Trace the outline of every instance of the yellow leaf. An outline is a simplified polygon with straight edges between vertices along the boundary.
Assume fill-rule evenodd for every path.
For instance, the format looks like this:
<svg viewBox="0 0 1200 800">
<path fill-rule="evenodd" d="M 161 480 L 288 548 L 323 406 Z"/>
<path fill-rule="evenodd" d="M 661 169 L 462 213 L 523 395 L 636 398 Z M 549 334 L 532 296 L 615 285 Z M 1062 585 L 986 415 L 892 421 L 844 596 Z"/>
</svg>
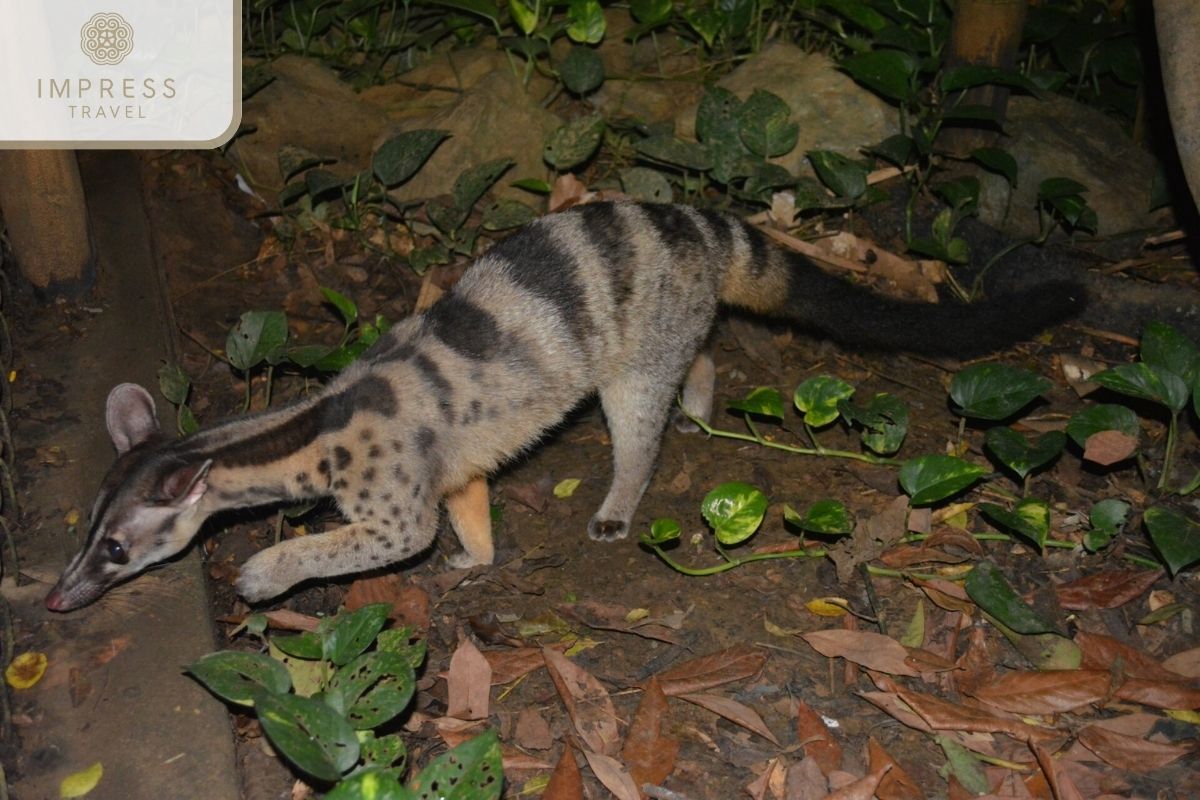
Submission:
<svg viewBox="0 0 1200 800">
<path fill-rule="evenodd" d="M 103 768 L 101 762 L 97 762 L 85 769 L 70 775 L 63 779 L 60 785 L 60 798 L 77 798 L 85 796 L 95 788 L 103 776 Z"/>
<path fill-rule="evenodd" d="M 786 629 L 774 623 L 764 616 L 764 627 L 769 634 L 778 637 L 790 637 L 802 632 L 802 629 Z"/>
<path fill-rule="evenodd" d="M 15 383 L 17 376 L 17 370 L 11 370 L 8 374 L 8 381 L 11 383 Z"/>
<path fill-rule="evenodd" d="M 842 598 L 830 597 L 824 598 L 815 598 L 807 602 L 805 606 L 810 612 L 816 615 L 826 617 L 841 617 L 848 613 L 846 607 L 849 602 Z"/>
<path fill-rule="evenodd" d="M 5 670 L 5 677 L 8 684 L 17 689 L 27 689 L 35 685 L 43 676 L 47 667 L 48 659 L 44 653 L 36 652 L 25 652 L 15 657 Z"/>
<path fill-rule="evenodd" d="M 945 524 L 958 529 L 965 529 L 967 522 L 966 512 L 970 510 L 975 504 L 974 502 L 958 502 L 934 511 L 931 517 L 932 524 Z"/>
<path fill-rule="evenodd" d="M 73 509 L 67 513 L 65 517 L 65 523 L 69 526 L 73 526 L 77 525 L 80 519 L 80 514 L 77 509 Z"/>
<path fill-rule="evenodd" d="M 573 656 L 590 649 L 600 646 L 601 642 L 587 637 L 582 637 L 575 640 L 573 644 L 563 653 L 568 656 Z"/>
<path fill-rule="evenodd" d="M 518 794 L 519 797 L 536 796 L 542 796 L 549 783 L 550 775 L 539 775 L 530 779 L 523 785 Z"/>
<path fill-rule="evenodd" d="M 560 499 L 565 499 L 572 496 L 581 483 L 581 479 L 575 478 L 569 478 L 561 481 L 553 488 L 553 494 Z"/>
<path fill-rule="evenodd" d="M 632 624 L 640 621 L 648 617 L 650 612 L 644 608 L 636 608 L 629 611 L 624 618 L 625 622 Z"/>
<path fill-rule="evenodd" d="M 1195 725 L 1200 725 L 1200 711 L 1190 710 L 1166 710 L 1165 713 L 1168 717 Z"/>
</svg>

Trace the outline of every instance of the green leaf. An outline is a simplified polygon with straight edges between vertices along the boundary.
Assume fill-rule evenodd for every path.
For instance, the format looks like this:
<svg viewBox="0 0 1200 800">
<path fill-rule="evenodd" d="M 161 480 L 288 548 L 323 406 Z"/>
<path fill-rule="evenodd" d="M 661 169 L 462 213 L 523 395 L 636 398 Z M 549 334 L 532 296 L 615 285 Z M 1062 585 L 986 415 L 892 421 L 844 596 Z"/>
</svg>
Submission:
<svg viewBox="0 0 1200 800">
<path fill-rule="evenodd" d="M 860 164 L 837 152 L 825 150 L 808 151 L 807 156 L 820 180 L 840 197 L 852 199 L 861 196 L 867 189 L 867 170 Z"/>
<path fill-rule="evenodd" d="M 680 538 L 681 530 L 680 524 L 676 520 L 668 518 L 659 518 L 652 522 L 649 532 L 641 534 L 640 541 L 647 546 L 659 546 Z"/>
<path fill-rule="evenodd" d="M 503 781 L 501 751 L 498 738 L 494 731 L 489 731 L 459 745 L 428 764 L 412 782 L 411 788 L 415 793 L 417 800 L 495 800 L 501 796 Z"/>
<path fill-rule="evenodd" d="M 656 170 L 643 167 L 634 167 L 621 170 L 620 175 L 621 184 L 624 191 L 636 200 L 643 202 L 668 203 L 673 201 L 673 190 L 671 184 L 664 175 Z"/>
<path fill-rule="evenodd" d="M 903 134 L 894 134 L 870 148 L 870 152 L 877 154 L 885 160 L 897 166 L 903 167 L 907 165 L 916 151 L 915 142 L 911 137 Z"/>
<path fill-rule="evenodd" d="M 513 165 L 514 161 L 508 158 L 499 158 L 467 168 L 458 176 L 452 189 L 452 195 L 455 207 L 464 211 L 464 218 L 488 189 Z"/>
<path fill-rule="evenodd" d="M 490 0 L 422 0 L 427 4 L 443 6 L 480 15 L 488 20 L 494 25 L 499 25 L 500 12 L 496 4 Z"/>
<path fill-rule="evenodd" d="M 320 291 L 327 301 L 336 308 L 344 323 L 348 327 L 354 323 L 358 317 L 358 310 L 356 304 L 346 296 L 331 288 L 325 287 L 320 287 Z"/>
<path fill-rule="evenodd" d="M 1145 362 L 1138 362 L 1131 364 L 1119 365 L 1091 376 L 1092 381 L 1119 393 L 1152 401 L 1163 405 L 1176 414 L 1185 407 L 1191 395 L 1190 387 L 1177 375 L 1172 372 Z"/>
<path fill-rule="evenodd" d="M 822 0 L 821 5 L 834 11 L 854 23 L 873 33 L 880 31 L 888 24 L 888 19 L 877 12 L 860 0 Z"/>
<path fill-rule="evenodd" d="M 1014 157 L 1007 151 L 1001 148 L 993 147 L 983 147 L 972 150 L 970 157 L 985 168 L 1002 175 L 1013 189 L 1017 186 L 1018 170 L 1018 165 Z"/>
<path fill-rule="evenodd" d="M 989 363 L 973 365 L 957 373 L 951 383 L 950 396 L 957 407 L 957 412 L 968 417 L 989 420 L 1002 420 L 1017 412 L 1052 386 L 1050 381 L 1029 371 L 1000 364 Z"/>
<path fill-rule="evenodd" d="M 186 402 L 191 386 L 190 378 L 177 362 L 165 362 L 158 372 L 158 376 L 160 393 L 171 403 L 178 406 Z"/>
<path fill-rule="evenodd" d="M 506 230 L 522 226 L 534 220 L 537 215 L 533 209 L 521 202 L 505 198 L 501 198 L 487 207 L 482 214 L 482 226 L 485 230 L 492 231 Z"/>
<path fill-rule="evenodd" d="M 838 402 L 847 399 L 854 394 L 854 387 L 847 382 L 831 376 L 823 375 L 807 379 L 795 389 L 793 400 L 795 407 L 804 414 L 804 423 L 812 427 L 820 427 L 835 421 L 839 415 Z"/>
<path fill-rule="evenodd" d="M 708 86 L 696 111 L 695 126 L 697 137 L 701 142 L 710 142 L 714 140 L 731 138 L 740 141 L 738 134 L 739 120 L 739 112 L 743 103 L 733 92 L 718 86 Z"/>
<path fill-rule="evenodd" d="M 566 57 L 558 67 L 558 73 L 567 89 L 576 94 L 582 95 L 597 89 L 605 80 L 605 72 L 603 62 L 595 50 L 588 47 L 576 45 L 571 48 Z"/>
<path fill-rule="evenodd" d="M 1044 180 L 1039 184 L 1038 195 L 1040 199 L 1051 200 L 1079 195 L 1089 191 L 1086 186 L 1074 180 L 1063 177 L 1054 177 Z"/>
<path fill-rule="evenodd" d="M 538 15 L 534 7 L 530 7 L 524 0 L 509 0 L 509 6 L 512 17 L 518 28 L 527 36 L 532 33 L 537 26 L 538 19 Z"/>
<path fill-rule="evenodd" d="M 993 503 L 980 503 L 978 507 L 989 520 L 1016 533 L 1038 545 L 1039 549 L 1043 549 L 1049 534 L 1049 508 L 1046 502 L 1032 498 L 1022 498 L 1011 511 Z"/>
<path fill-rule="evenodd" d="M 975 796 L 988 794 L 990 787 L 990 782 L 981 759 L 961 744 L 943 735 L 935 735 L 934 740 L 942 748 L 947 760 L 944 770 L 955 778 L 956 782 L 962 786 L 965 791 Z"/>
<path fill-rule="evenodd" d="M 978 65 L 958 65 L 947 69 L 942 76 L 940 84 L 942 92 L 952 92 L 984 85 L 999 85 L 1020 88 L 1035 94 L 1039 90 L 1034 83 L 1017 70 L 1001 67 Z"/>
<path fill-rule="evenodd" d="M 306 192 L 314 203 L 320 198 L 333 193 L 340 193 L 342 187 L 345 183 L 344 179 L 327 170 L 313 169 L 304 174 L 304 184 Z"/>
<path fill-rule="evenodd" d="M 987 432 L 985 438 L 987 448 L 997 459 L 1023 479 L 1029 474 L 1057 458 L 1065 447 L 1066 435 L 1059 431 L 1051 431 L 1034 438 L 1032 442 L 1013 429 L 1006 427 L 992 427 Z"/>
<path fill-rule="evenodd" d="M 358 761 L 360 747 L 353 728 L 332 709 L 317 699 L 259 691 L 254 700 L 260 724 L 274 747 L 298 768 L 322 781 L 336 781 Z"/>
<path fill-rule="evenodd" d="M 424 661 L 426 653 L 426 642 L 420 639 L 414 640 L 414 630 L 410 627 L 384 630 L 377 636 L 377 650 L 395 653 L 401 655 L 414 670 L 419 668 Z"/>
<path fill-rule="evenodd" d="M 385 141 L 375 152 L 372 157 L 372 170 L 377 178 L 386 186 L 390 188 L 403 183 L 412 177 L 428 159 L 436 149 L 449 135 L 447 131 L 423 129 L 410 131 L 398 134 Z"/>
<path fill-rule="evenodd" d="M 667 134 L 661 134 L 648 137 L 635 142 L 635 149 L 641 155 L 654 161 L 694 171 L 703 171 L 710 168 L 711 162 L 706 148 L 696 143 L 685 142 Z"/>
<path fill-rule="evenodd" d="M 1129 503 L 1115 498 L 1109 498 L 1094 504 L 1089 515 L 1092 529 L 1085 534 L 1083 541 L 1085 548 L 1090 552 L 1096 552 L 1107 546 L 1124 528 L 1131 507 Z"/>
<path fill-rule="evenodd" d="M 647 25 L 655 25 L 665 21 L 670 17 L 672 10 L 672 0 L 630 0 L 630 10 L 637 21 Z"/>
<path fill-rule="evenodd" d="M 403 737 L 399 734 L 393 734 L 382 736 L 377 736 L 371 731 L 359 731 L 358 735 L 360 742 L 360 754 L 365 765 L 386 768 L 391 772 L 398 775 L 403 774 L 407 759 L 407 749 Z"/>
<path fill-rule="evenodd" d="M 396 777 L 386 770 L 367 768 L 340 782 L 328 793 L 324 795 L 325 800 L 412 800 L 413 795 L 401 785 Z"/>
<path fill-rule="evenodd" d="M 1166 370 L 1181 378 L 1188 386 L 1193 385 L 1200 374 L 1200 352 L 1190 340 L 1170 325 L 1161 322 L 1153 321 L 1146 325 L 1142 334 L 1140 346 L 1140 356 L 1142 361 L 1154 367 Z"/>
<path fill-rule="evenodd" d="M 360 655 L 335 672 L 326 689 L 326 702 L 345 718 L 357 730 L 369 730 L 381 726 L 405 710 L 415 691 L 415 674 L 413 668 L 400 654 L 374 650 Z"/>
<path fill-rule="evenodd" d="M 906 461 L 899 471 L 898 479 L 902 488 L 910 497 L 912 505 L 927 505 L 949 497 L 965 489 L 987 473 L 987 469 L 954 456 L 942 455 L 925 455 Z"/>
<path fill-rule="evenodd" d="M 1116 430 L 1136 439 L 1140 432 L 1139 418 L 1132 410 L 1124 406 L 1113 404 L 1098 404 L 1084 409 L 1073 415 L 1069 421 L 1066 430 L 1069 437 L 1080 447 L 1086 447 L 1087 438 L 1097 433 L 1109 430 Z"/>
<path fill-rule="evenodd" d="M 596 44 L 603 39 L 606 28 L 606 20 L 602 9 L 598 0 L 570 0 L 567 15 L 568 21 L 567 34 L 572 41 L 577 43 Z"/>
<path fill-rule="evenodd" d="M 738 110 L 738 129 L 741 140 L 751 152 L 765 159 L 783 155 L 794 149 L 798 140 L 799 125 L 790 121 L 791 109 L 780 97 L 768 91 L 756 89 Z"/>
<path fill-rule="evenodd" d="M 806 531 L 820 534 L 840 536 L 852 533 L 854 528 L 854 520 L 844 505 L 837 500 L 823 499 L 812 504 L 802 516 L 788 505 L 784 506 L 784 516 L 786 521 Z"/>
<path fill-rule="evenodd" d="M 428 247 L 415 248 L 408 256 L 410 266 L 417 275 L 423 275 L 432 265 L 448 263 L 450 259 L 449 252 L 445 245 L 440 242 L 436 242 Z"/>
<path fill-rule="evenodd" d="M 289 636 L 277 636 L 272 638 L 271 643 L 285 654 L 298 658 L 309 660 L 315 660 L 323 657 L 322 637 L 311 631 Z"/>
<path fill-rule="evenodd" d="M 232 366 L 241 371 L 248 371 L 264 361 L 273 364 L 282 359 L 288 335 L 286 315 L 279 311 L 255 311 L 242 313 L 238 323 L 229 331 L 226 342 L 226 353 Z"/>
<path fill-rule="evenodd" d="M 290 145 L 282 145 L 277 152 L 277 160 L 280 174 L 285 184 L 298 174 L 312 167 L 334 161 L 334 159 L 323 158 L 304 148 Z"/>
<path fill-rule="evenodd" d="M 865 406 L 855 404 L 847 400 L 839 401 L 838 409 L 843 417 L 848 423 L 862 425 L 861 439 L 865 446 L 880 455 L 889 455 L 898 451 L 907 433 L 909 425 L 909 411 L 903 401 L 887 393 L 878 393 L 872 397 Z"/>
<path fill-rule="evenodd" d="M 971 600 L 987 613 L 1015 632 L 1026 635 L 1058 632 L 1056 627 L 1045 621 L 1027 604 L 1017 594 L 1008 583 L 998 568 L 989 561 L 985 560 L 976 564 L 966 578 L 964 588 Z"/>
<path fill-rule="evenodd" d="M 840 65 L 852 78 L 888 99 L 903 102 L 914 98 L 913 79 L 918 70 L 917 60 L 908 53 L 889 49 L 872 51 L 851 56 L 843 60 Z"/>
<path fill-rule="evenodd" d="M 547 137 L 543 150 L 543 158 L 557 170 L 564 171 L 579 165 L 589 159 L 599 146 L 605 126 L 604 118 L 598 114 L 575 120 L 558 128 Z"/>
<path fill-rule="evenodd" d="M 758 488 L 742 482 L 727 482 L 716 487 L 704 497 L 701 507 L 702 515 L 713 529 L 719 543 L 728 546 L 736 545 L 750 537 L 759 528 L 767 508 L 767 498 Z"/>
<path fill-rule="evenodd" d="M 935 191 L 955 210 L 969 212 L 977 206 L 980 192 L 980 183 L 977 177 L 971 176 L 964 176 L 956 179 L 944 182 L 935 187 Z"/>
<path fill-rule="evenodd" d="M 512 186 L 534 193 L 546 195 L 551 193 L 553 187 L 547 181 L 531 178 L 525 178 L 512 182 Z"/>
<path fill-rule="evenodd" d="M 1143 519 L 1152 541 L 1173 577 L 1182 569 L 1200 560 L 1200 525 L 1176 511 L 1160 506 L 1153 506 L 1144 512 Z"/>
<path fill-rule="evenodd" d="M 708 6 L 697 6 L 689 3 L 683 6 L 681 14 L 690 27 L 701 37 L 707 47 L 712 48 L 716 36 L 720 31 L 725 21 L 724 15 L 715 8 Z"/>
<path fill-rule="evenodd" d="M 784 416 L 783 398 L 776 389 L 769 387 L 756 387 L 747 394 L 744 398 L 730 402 L 727 407 L 730 409 L 772 418 L 782 420 Z"/>
<path fill-rule="evenodd" d="M 257 693 L 263 691 L 279 694 L 287 693 L 291 686 L 291 680 L 285 667 L 279 662 L 263 654 L 235 651 L 220 651 L 204 655 L 185 669 L 211 692 L 222 699 L 235 704 L 253 706 Z"/>
<path fill-rule="evenodd" d="M 339 667 L 345 665 L 369 647 L 386 623 L 391 607 L 389 603 L 374 603 L 362 607 L 351 613 L 338 615 L 321 622 L 324 635 L 322 656 Z"/>
</svg>

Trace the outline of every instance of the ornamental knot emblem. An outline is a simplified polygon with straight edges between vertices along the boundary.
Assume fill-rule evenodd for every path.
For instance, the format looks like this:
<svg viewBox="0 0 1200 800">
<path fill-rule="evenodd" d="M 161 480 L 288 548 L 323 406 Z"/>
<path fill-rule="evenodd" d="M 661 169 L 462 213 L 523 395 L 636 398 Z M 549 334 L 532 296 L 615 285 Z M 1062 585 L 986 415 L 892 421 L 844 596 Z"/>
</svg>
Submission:
<svg viewBox="0 0 1200 800">
<path fill-rule="evenodd" d="M 133 49 L 133 28 L 119 13 L 96 13 L 81 27 L 81 49 L 96 65 L 114 65 L 120 63 Z"/>
</svg>

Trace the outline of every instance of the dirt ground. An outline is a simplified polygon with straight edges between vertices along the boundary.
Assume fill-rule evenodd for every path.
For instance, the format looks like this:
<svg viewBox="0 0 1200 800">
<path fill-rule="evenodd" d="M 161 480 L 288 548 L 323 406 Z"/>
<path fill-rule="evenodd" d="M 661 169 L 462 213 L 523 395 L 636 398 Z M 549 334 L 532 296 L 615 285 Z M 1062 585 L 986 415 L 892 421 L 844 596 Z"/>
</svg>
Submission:
<svg viewBox="0 0 1200 800">
<path fill-rule="evenodd" d="M 856 777 L 868 773 L 867 739 L 878 741 L 928 797 L 964 796 L 938 772 L 947 757 L 933 737 L 900 723 L 861 697 L 893 680 L 822 656 L 798 636 L 812 630 L 849 627 L 901 636 L 921 605 L 926 649 L 954 662 L 972 636 L 984 636 L 995 667 L 1023 668 L 1023 660 L 987 622 L 935 606 L 912 583 L 882 576 L 841 582 L 828 559 L 789 559 L 757 563 L 707 578 L 681 576 L 636 542 L 596 543 L 585 537 L 586 522 L 602 500 L 610 474 L 608 438 L 599 409 L 589 402 L 532 452 L 506 468 L 491 484 L 498 543 L 497 568 L 454 573 L 445 560 L 458 546 L 445 531 L 434 551 L 409 563 L 394 593 L 400 613 L 427 630 L 429 653 L 409 730 L 410 763 L 420 765 L 445 747 L 434 723 L 446 710 L 446 682 L 440 678 L 462 636 L 489 652 L 574 642 L 572 658 L 610 690 L 622 731 L 632 721 L 647 678 L 684 661 L 731 648 L 762 657 L 762 670 L 715 690 L 757 711 L 776 742 L 690 702 L 671 700 L 668 730 L 680 747 L 667 787 L 683 798 L 734 798 L 777 763 L 796 764 L 812 752 L 812 739 L 797 724 L 797 699 L 819 712 L 842 751 L 840 771 Z M 330 286 L 355 299 L 364 315 L 399 319 L 411 312 L 421 281 L 407 266 L 349 231 L 315 229 L 297 237 L 290 254 L 270 243 L 271 221 L 234 184 L 230 170 L 212 155 L 168 153 L 142 156 L 156 248 L 170 267 L 167 283 L 180 334 L 182 365 L 194 381 L 192 407 L 202 424 L 239 412 L 244 394 L 243 380 L 212 355 L 243 310 L 285 309 L 296 341 L 335 342 L 341 326 L 315 289 Z M 670 431 L 665 436 L 659 466 L 635 520 L 635 535 L 661 516 L 680 520 L 684 536 L 673 557 L 694 565 L 714 563 L 710 534 L 698 510 L 701 497 L 718 483 L 739 479 L 759 486 L 771 500 L 766 522 L 749 547 L 795 545 L 798 536 L 783 525 L 783 504 L 799 508 L 826 496 L 842 500 L 858 520 L 878 515 L 899 494 L 893 469 L 834 459 L 800 457 L 750 444 Z M 959 420 L 947 406 L 946 389 L 956 366 L 899 355 L 854 353 L 780 326 L 726 318 L 716 331 L 718 409 L 757 386 L 776 386 L 787 398 L 802 379 L 827 372 L 855 384 L 861 397 L 887 390 L 909 403 L 914 424 L 901 454 L 942 453 L 957 437 Z M 986 553 L 1025 597 L 1076 629 L 1104 634 L 1159 658 L 1195 647 L 1196 577 L 1158 578 L 1150 593 L 1117 608 L 1064 612 L 1056 603 L 1053 586 L 1121 564 L 1122 552 L 1150 556 L 1140 525 L 1127 530 L 1118 546 L 1095 555 L 1051 548 L 1044 556 L 1019 543 L 985 542 Z M 516 797 L 552 771 L 573 732 L 547 671 L 538 669 L 512 684 L 493 687 L 490 719 L 519 769 L 506 770 L 506 796 Z M 301 524 L 309 534 L 335 524 L 332 511 L 320 507 L 300 520 L 282 521 L 274 510 L 237 513 L 214 521 L 202 543 L 213 587 L 213 618 L 234 620 L 247 612 L 229 583 L 245 557 Z M 1056 536 L 1078 536 L 1078 517 L 1103 496 L 1143 497 L 1138 464 L 1097 471 L 1070 455 L 1034 478 L 1030 491 L 1053 504 Z M 1081 404 L 1060 375 L 1058 356 L 1085 351 L 1101 362 L 1123 363 L 1133 351 L 1127 344 L 1069 325 L 997 357 L 1055 380 L 1040 416 L 1061 421 Z M 1186 798 L 1200 779 L 1195 755 L 1147 772 L 1113 767 L 1094 757 L 1072 758 L 1071 776 L 1085 796 Z M 272 756 L 253 717 L 237 716 L 244 798 L 292 797 L 296 776 Z M 331 614 L 345 599 L 350 579 L 304 588 L 277 605 L 307 614 Z M 1060 744 L 1087 721 L 1129 713 L 1131 704 L 1115 701 L 1054 718 Z M 821 597 L 844 597 L 864 618 L 813 615 L 804 604 Z M 279 375 L 272 386 L 273 405 L 318 387 L 299 375 Z M 1166 592 L 1186 610 L 1154 625 L 1137 625 Z M 917 690 L 950 697 L 951 680 L 929 671 L 906 683 Z M 1155 729 L 1171 742 L 1195 742 L 1195 727 L 1161 717 Z M 857 434 L 835 426 L 819 434 L 824 446 L 858 450 Z M 1192 292 L 1197 285 L 1189 270 L 1142 276 Z M 1031 765 L 1030 749 L 1006 740 L 996 746 L 996 757 Z M 982 431 L 967 426 L 968 458 L 984 463 Z M 804 434 L 793 414 L 776 436 L 797 442 Z M 636 608 L 660 624 L 645 630 L 625 621 Z M 560 499 L 550 489 L 565 479 L 580 479 L 577 491 Z M 608 796 L 590 770 L 584 770 L 588 797 Z M 717 413 L 717 427 L 743 430 L 737 415 Z M 1180 462 L 1190 475 L 1197 447 L 1192 436 Z M 265 402 L 266 382 L 260 375 L 252 391 L 255 408 Z M 1161 447 L 1162 425 L 1146 425 L 1152 448 Z M 247 649 L 254 644 L 238 637 L 227 646 Z M 992 530 L 972 517 L 971 531 Z M 961 562 L 976 557 L 950 548 Z"/>
</svg>

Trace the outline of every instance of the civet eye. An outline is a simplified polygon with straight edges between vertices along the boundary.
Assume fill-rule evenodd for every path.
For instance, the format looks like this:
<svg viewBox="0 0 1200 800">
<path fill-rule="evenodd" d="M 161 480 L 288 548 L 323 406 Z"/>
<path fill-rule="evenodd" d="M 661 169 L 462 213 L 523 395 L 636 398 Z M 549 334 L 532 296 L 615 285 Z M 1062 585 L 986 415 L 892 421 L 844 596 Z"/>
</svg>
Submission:
<svg viewBox="0 0 1200 800">
<path fill-rule="evenodd" d="M 110 538 L 105 541 L 106 552 L 110 560 L 118 564 L 126 564 L 129 560 L 128 556 L 123 546 L 114 539 Z"/>
</svg>

